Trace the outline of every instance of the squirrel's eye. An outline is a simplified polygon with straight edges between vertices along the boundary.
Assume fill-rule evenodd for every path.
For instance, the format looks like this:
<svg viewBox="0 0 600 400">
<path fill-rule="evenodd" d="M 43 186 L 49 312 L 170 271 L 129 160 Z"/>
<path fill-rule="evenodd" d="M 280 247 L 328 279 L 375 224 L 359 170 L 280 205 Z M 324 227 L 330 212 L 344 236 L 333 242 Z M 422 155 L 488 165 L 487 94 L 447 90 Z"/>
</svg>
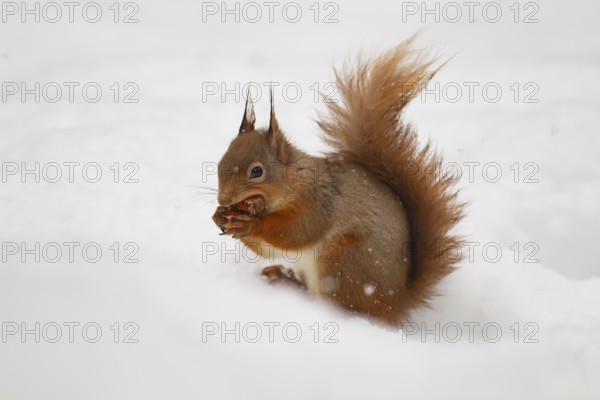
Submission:
<svg viewBox="0 0 600 400">
<path fill-rule="evenodd" d="M 263 173 L 263 169 L 261 167 L 257 166 L 256 166 L 252 168 L 249 179 L 253 179 L 261 177 Z"/>
<path fill-rule="evenodd" d="M 253 162 L 248 168 L 247 173 L 248 179 L 255 182 L 259 182 L 263 180 L 264 178 L 264 168 L 261 162 Z"/>
</svg>

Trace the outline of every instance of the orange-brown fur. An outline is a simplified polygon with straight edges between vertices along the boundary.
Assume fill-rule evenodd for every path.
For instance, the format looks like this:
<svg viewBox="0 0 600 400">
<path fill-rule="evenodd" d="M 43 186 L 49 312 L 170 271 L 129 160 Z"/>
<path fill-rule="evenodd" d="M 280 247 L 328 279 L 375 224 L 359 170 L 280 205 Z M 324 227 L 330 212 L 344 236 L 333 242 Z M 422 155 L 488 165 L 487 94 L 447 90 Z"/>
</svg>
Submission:
<svg viewBox="0 0 600 400">
<path fill-rule="evenodd" d="M 300 281 L 316 296 L 330 300 L 349 310 L 365 314 L 394 325 L 404 322 L 414 307 L 426 305 L 437 283 L 452 270 L 458 260 L 447 255 L 461 243 L 451 231 L 463 213 L 451 186 L 451 177 L 440 176 L 436 169 L 441 160 L 428 143 L 420 149 L 414 129 L 400 119 L 401 110 L 435 74 L 430 62 L 422 62 L 418 53 L 411 50 L 412 38 L 375 59 L 357 62 L 353 68 L 336 73 L 336 81 L 342 97 L 342 103 L 328 103 L 330 116 L 317 122 L 335 151 L 323 157 L 309 156 L 288 142 L 280 128 L 272 108 L 269 130 L 255 130 L 253 109 L 247 106 L 240 132 L 220 162 L 219 202 L 224 208 L 257 193 L 265 197 L 267 208 L 264 214 L 223 221 L 215 214 L 217 224 L 258 252 L 267 244 L 278 249 L 293 248 L 300 250 L 316 249 L 314 264 L 301 271 Z M 262 182 L 253 182 L 247 174 L 256 162 L 270 167 Z M 272 267 L 265 275 L 276 278 L 279 274 Z"/>
</svg>

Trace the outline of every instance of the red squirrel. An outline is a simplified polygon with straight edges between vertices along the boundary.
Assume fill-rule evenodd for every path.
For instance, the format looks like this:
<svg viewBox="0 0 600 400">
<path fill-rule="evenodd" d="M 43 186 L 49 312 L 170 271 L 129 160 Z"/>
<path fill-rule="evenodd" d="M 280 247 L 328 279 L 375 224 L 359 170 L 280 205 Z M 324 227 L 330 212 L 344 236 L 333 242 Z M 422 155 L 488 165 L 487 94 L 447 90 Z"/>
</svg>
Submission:
<svg viewBox="0 0 600 400">
<path fill-rule="evenodd" d="M 439 69 L 432 69 L 433 61 L 424 61 L 421 53 L 413 50 L 413 37 L 375 58 L 365 61 L 359 59 L 355 66 L 335 72 L 341 102 L 327 102 L 329 115 L 317 121 L 333 151 L 319 157 L 309 155 L 290 143 L 283 133 L 275 116 L 272 92 L 270 122 L 268 129 L 256 128 L 252 102 L 247 100 L 243 119 L 238 133 L 219 163 L 218 208 L 212 218 L 222 232 L 240 240 L 258 255 L 267 256 L 272 249 L 303 252 L 297 265 L 298 277 L 293 271 L 278 265 L 264 268 L 261 273 L 272 283 L 285 282 L 300 286 L 316 297 L 330 300 L 344 308 L 395 326 L 407 321 L 411 310 L 426 305 L 439 281 L 454 269 L 459 259 L 450 255 L 455 254 L 461 240 L 452 231 L 464 212 L 453 186 L 453 177 L 440 174 L 441 157 L 433 151 L 429 143 L 419 146 L 415 130 L 401 119 L 402 110 L 432 78 Z"/>
</svg>

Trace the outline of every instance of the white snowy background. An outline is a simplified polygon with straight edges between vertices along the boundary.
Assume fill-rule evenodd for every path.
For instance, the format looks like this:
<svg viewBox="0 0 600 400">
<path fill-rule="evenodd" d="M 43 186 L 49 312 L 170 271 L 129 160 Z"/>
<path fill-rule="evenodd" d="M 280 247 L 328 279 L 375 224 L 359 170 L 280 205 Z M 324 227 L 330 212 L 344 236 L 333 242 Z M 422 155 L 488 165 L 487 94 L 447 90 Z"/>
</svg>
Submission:
<svg viewBox="0 0 600 400">
<path fill-rule="evenodd" d="M 4 1 L 0 26 L 0 81 L 4 84 L 0 106 L 0 159 L 4 173 L 0 188 L 0 240 L 3 244 L 0 268 L 0 399 L 250 398 L 263 399 L 351 398 L 600 399 L 600 274 L 596 241 L 600 217 L 600 96 L 599 2 L 592 1 L 516 3 L 498 0 L 503 15 L 493 24 L 496 8 L 480 2 L 470 22 L 468 7 L 460 3 L 463 18 L 452 24 L 456 10 L 439 3 L 440 20 L 433 14 L 407 14 L 408 2 L 317 3 L 318 23 L 313 1 L 298 1 L 302 14 L 297 24 L 284 20 L 282 1 L 269 22 L 268 7 L 259 1 L 263 17 L 254 24 L 255 10 L 238 5 L 239 23 L 234 14 L 223 14 L 222 3 L 138 1 L 137 24 L 121 21 L 136 8 L 119 2 L 119 23 L 115 23 L 113 2 L 99 1 L 103 16 L 97 24 L 84 21 L 81 2 L 69 23 L 68 8 L 60 3 L 63 18 L 52 24 L 56 11 L 40 3 L 40 21 Z M 267 124 L 266 81 L 278 82 L 275 92 L 279 122 L 295 144 L 313 153 L 325 150 L 313 119 L 326 106 L 313 97 L 333 76 L 331 68 L 361 50 L 370 55 L 397 43 L 421 29 L 419 44 L 451 60 L 429 87 L 434 91 L 412 104 L 405 116 L 417 125 L 423 139 L 432 138 L 449 164 L 461 166 L 461 198 L 469 202 L 468 216 L 458 230 L 478 245 L 457 271 L 443 282 L 432 309 L 414 313 L 416 333 L 385 329 L 295 292 L 266 285 L 258 276 L 259 268 L 232 239 L 222 237 L 210 219 L 217 202 L 196 186 L 216 187 L 216 176 L 202 173 L 219 159 L 238 129 L 243 107 L 241 89 L 247 82 L 259 82 L 264 91 L 257 105 L 258 124 Z M 54 104 L 55 91 L 21 96 L 21 82 L 32 90 L 37 82 L 43 87 L 53 81 L 63 88 L 62 98 Z M 84 181 L 81 166 L 97 162 L 103 173 L 97 184 Z M 87 243 L 97 243 L 103 254 L 96 264 L 85 260 L 80 249 Z M 86 101 L 80 88 L 93 81 L 103 89 L 97 103 Z M 137 183 L 123 183 L 131 162 L 138 166 Z M 482 89 L 486 84 L 503 89 L 497 103 L 493 87 L 485 98 Z M 53 163 L 61 164 L 63 177 L 53 184 Z M 49 262 L 57 255 L 48 243 L 58 243 L 64 252 L 56 263 Z M 22 175 L 23 166 L 32 169 L 40 162 L 39 184 L 34 173 Z M 210 328 L 237 330 L 239 334 L 207 334 Z M 78 162 L 71 184 L 65 162 Z M 137 84 L 136 103 L 124 103 L 124 96 L 132 92 Z M 78 243 L 71 263 L 65 241 Z M 72 103 L 65 82 L 77 82 Z M 137 245 L 136 263 L 123 262 Z M 100 326 L 103 334 L 94 344 L 94 327 Z M 475 82 L 472 100 L 465 82 Z M 110 166 L 119 163 L 118 183 Z M 287 8 L 286 18 L 295 18 L 294 9 Z M 269 324 L 274 323 L 274 336 L 269 340 Z M 263 334 L 254 344 L 257 325 Z M 334 23 L 322 22 L 331 12 Z M 457 85 L 463 94 L 455 103 Z M 115 102 L 115 82 L 121 97 Z M 503 175 L 496 181 L 495 165 Z M 299 326 L 302 335 L 292 344 Z M 454 344 L 458 325 L 462 334 Z M 299 99 L 292 87 L 301 87 Z"/>
</svg>

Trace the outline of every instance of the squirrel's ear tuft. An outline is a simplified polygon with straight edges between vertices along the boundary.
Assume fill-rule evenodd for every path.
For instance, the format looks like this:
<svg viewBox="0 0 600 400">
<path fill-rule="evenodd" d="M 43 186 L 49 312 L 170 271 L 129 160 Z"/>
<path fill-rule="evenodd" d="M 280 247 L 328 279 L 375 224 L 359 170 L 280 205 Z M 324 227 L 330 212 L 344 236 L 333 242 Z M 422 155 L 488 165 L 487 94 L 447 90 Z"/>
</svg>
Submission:
<svg viewBox="0 0 600 400">
<path fill-rule="evenodd" d="M 277 155 L 279 159 L 284 159 L 284 153 L 285 139 L 282 132 L 280 131 L 278 123 L 275 115 L 274 106 L 273 92 L 271 86 L 270 91 L 270 121 L 268 130 L 267 134 L 268 142 L 270 147 Z"/>
<path fill-rule="evenodd" d="M 252 131 L 255 129 L 255 115 L 253 103 L 250 97 L 250 87 L 247 92 L 246 97 L 245 109 L 242 123 L 239 130 L 239 134 L 240 134 Z"/>
<path fill-rule="evenodd" d="M 269 91 L 270 105 L 270 116 L 269 131 L 268 129 L 269 134 L 271 134 L 276 131 L 280 130 L 279 129 L 278 123 L 275 116 L 274 105 L 274 100 L 272 87 L 271 86 Z"/>
</svg>

